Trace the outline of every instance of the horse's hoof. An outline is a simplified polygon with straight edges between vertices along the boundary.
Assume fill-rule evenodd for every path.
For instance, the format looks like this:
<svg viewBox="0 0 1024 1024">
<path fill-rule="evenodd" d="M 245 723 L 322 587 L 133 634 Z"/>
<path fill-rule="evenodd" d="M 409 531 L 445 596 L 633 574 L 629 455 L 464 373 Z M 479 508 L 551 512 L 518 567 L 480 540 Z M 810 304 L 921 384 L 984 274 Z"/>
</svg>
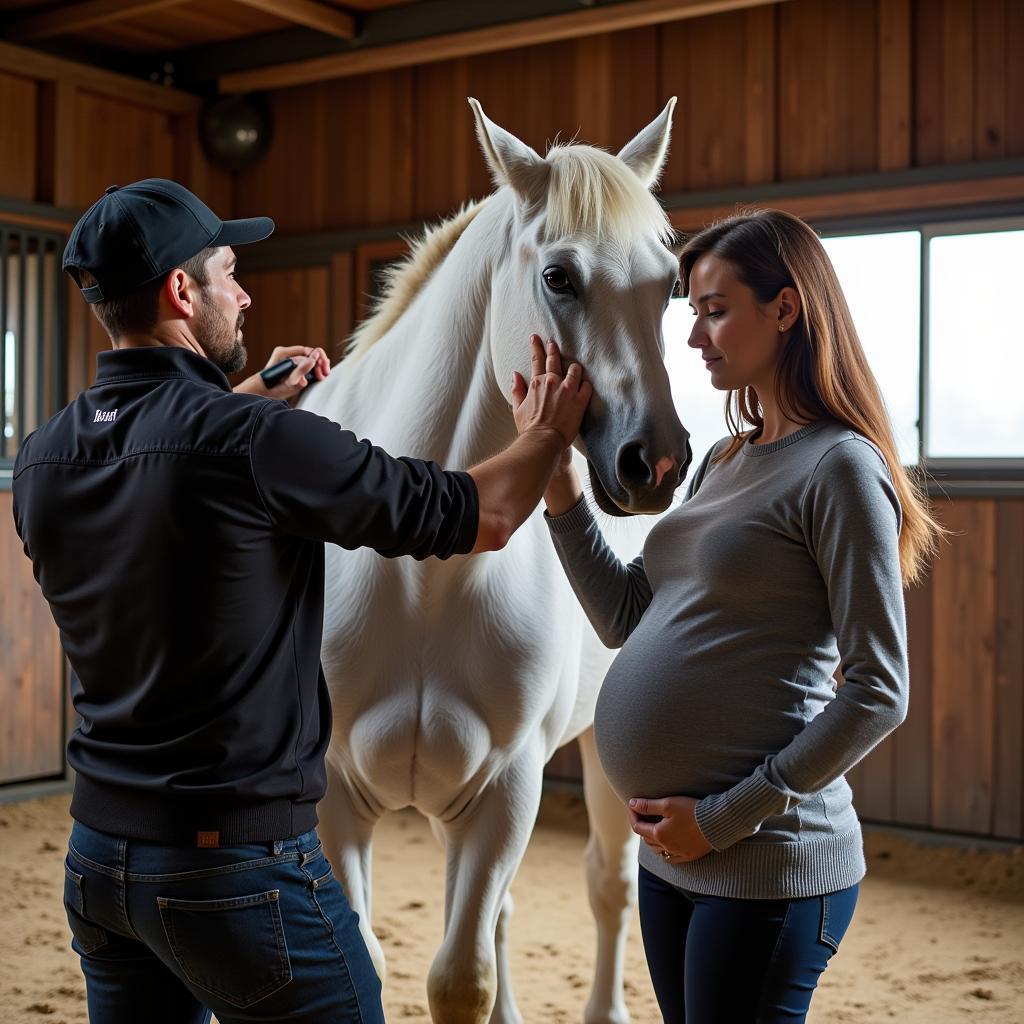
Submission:
<svg viewBox="0 0 1024 1024">
<path fill-rule="evenodd" d="M 585 1009 L 584 1024 L 631 1024 L 631 1016 L 623 1004 L 617 1007 L 596 1009 L 589 1006 Z"/>
</svg>

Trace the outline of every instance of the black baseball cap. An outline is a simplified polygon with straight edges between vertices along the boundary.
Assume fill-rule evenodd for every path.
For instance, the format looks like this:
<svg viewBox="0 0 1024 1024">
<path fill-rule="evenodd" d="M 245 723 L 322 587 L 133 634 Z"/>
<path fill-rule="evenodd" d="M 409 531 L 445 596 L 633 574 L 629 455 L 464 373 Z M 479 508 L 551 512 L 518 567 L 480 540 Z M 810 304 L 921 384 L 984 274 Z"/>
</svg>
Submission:
<svg viewBox="0 0 1024 1024">
<path fill-rule="evenodd" d="M 202 201 L 178 182 L 152 177 L 123 187 L 110 186 L 76 223 L 63 254 L 63 268 L 79 283 L 78 271 L 87 270 L 98 283 L 81 289 L 86 302 L 95 303 L 122 296 L 165 275 L 207 247 L 232 246 L 260 241 L 274 231 L 274 222 L 266 217 L 221 221 Z"/>
</svg>

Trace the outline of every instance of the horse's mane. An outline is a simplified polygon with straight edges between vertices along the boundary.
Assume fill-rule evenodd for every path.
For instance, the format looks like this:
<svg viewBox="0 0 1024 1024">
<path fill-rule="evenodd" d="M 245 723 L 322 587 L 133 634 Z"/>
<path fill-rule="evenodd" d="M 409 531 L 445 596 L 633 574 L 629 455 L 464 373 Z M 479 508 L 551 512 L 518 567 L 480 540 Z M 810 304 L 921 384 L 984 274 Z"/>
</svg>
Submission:
<svg viewBox="0 0 1024 1024">
<path fill-rule="evenodd" d="M 616 157 L 592 146 L 570 144 L 552 146 L 546 158 L 551 167 L 546 198 L 544 235 L 548 239 L 584 234 L 598 240 L 616 237 L 635 237 L 637 233 L 652 232 L 669 245 L 675 234 L 662 207 L 629 167 Z M 489 199 L 468 204 L 447 220 L 427 229 L 421 238 L 412 242 L 408 258 L 386 269 L 383 291 L 370 316 L 353 333 L 347 355 L 357 357 L 365 353 L 393 327 Z"/>
<path fill-rule="evenodd" d="M 408 307 L 487 201 L 486 199 L 465 205 L 451 217 L 427 229 L 421 238 L 411 241 L 409 256 L 385 269 L 382 295 L 374 302 L 373 312 L 353 333 L 347 352 L 348 356 L 361 356 L 391 329 Z"/>
</svg>

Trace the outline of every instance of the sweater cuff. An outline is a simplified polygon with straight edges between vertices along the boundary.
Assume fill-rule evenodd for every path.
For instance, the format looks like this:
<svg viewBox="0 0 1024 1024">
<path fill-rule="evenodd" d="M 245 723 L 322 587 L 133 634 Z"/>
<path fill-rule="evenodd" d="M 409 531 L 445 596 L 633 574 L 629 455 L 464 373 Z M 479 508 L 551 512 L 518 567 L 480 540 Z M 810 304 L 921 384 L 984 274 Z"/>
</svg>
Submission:
<svg viewBox="0 0 1024 1024">
<path fill-rule="evenodd" d="M 581 497 L 575 506 L 560 516 L 550 516 L 545 510 L 544 517 L 551 532 L 558 535 L 565 534 L 585 529 L 594 522 L 593 516 L 587 503 L 585 497 Z"/>
<path fill-rule="evenodd" d="M 700 800 L 695 807 L 696 822 L 700 831 L 711 846 L 719 852 L 756 833 L 767 817 L 785 810 L 787 798 L 771 784 L 760 768 L 752 774 L 723 793 L 710 795 Z"/>
</svg>

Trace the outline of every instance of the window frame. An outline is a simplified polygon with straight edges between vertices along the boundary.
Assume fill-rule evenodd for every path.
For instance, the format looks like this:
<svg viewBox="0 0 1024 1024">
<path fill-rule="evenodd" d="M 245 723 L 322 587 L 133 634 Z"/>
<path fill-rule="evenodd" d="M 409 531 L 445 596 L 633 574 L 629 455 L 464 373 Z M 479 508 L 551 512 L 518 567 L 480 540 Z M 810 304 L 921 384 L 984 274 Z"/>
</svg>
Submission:
<svg viewBox="0 0 1024 1024">
<path fill-rule="evenodd" d="M 932 238 L 952 235 L 1024 230 L 1024 220 L 1019 205 L 1012 209 L 984 210 L 958 209 L 929 212 L 821 220 L 813 224 L 820 237 L 825 238 L 913 231 L 920 232 L 920 306 L 918 339 L 920 372 L 918 386 L 918 463 L 914 469 L 924 473 L 932 488 L 938 493 L 956 492 L 965 496 L 1024 493 L 1024 458 L 989 458 L 983 457 L 927 458 L 928 410 L 928 388 L 930 364 L 930 266 L 929 249 Z"/>
</svg>

